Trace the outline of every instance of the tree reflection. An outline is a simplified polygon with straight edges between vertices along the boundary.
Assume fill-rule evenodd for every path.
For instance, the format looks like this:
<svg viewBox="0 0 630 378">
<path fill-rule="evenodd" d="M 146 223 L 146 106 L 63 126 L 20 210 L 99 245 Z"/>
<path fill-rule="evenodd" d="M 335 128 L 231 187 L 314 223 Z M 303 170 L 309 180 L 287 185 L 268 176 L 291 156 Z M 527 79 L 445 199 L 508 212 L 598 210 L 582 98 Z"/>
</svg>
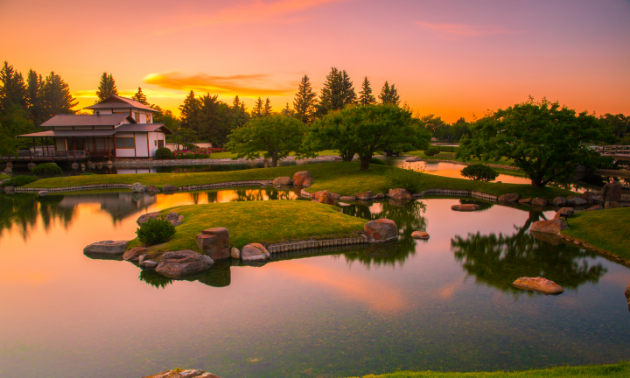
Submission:
<svg viewBox="0 0 630 378">
<path fill-rule="evenodd" d="M 139 279 L 144 282 L 156 288 L 164 288 L 173 282 L 173 280 L 154 271 L 146 269 L 142 269 L 140 273 Z"/>
<path fill-rule="evenodd" d="M 38 219 L 40 215 L 45 230 L 48 230 L 54 220 L 60 220 L 66 229 L 69 225 L 76 212 L 74 207 L 70 208 L 58 206 L 64 197 L 60 195 L 40 197 L 34 194 L 18 194 L 10 196 L 0 195 L 0 236 L 5 230 L 9 230 L 14 224 L 25 241 L 28 237 L 30 232 L 37 225 Z"/>
</svg>

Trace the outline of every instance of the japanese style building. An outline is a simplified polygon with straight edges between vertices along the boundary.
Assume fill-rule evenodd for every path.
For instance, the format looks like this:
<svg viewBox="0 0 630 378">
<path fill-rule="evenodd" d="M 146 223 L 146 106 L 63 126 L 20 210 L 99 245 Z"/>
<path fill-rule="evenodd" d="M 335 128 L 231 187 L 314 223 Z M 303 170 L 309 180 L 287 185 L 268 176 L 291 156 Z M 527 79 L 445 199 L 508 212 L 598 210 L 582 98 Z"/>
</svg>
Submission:
<svg viewBox="0 0 630 378">
<path fill-rule="evenodd" d="M 57 115 L 40 125 L 48 130 L 19 136 L 23 138 L 33 138 L 33 142 L 38 138 L 51 138 L 54 144 L 31 150 L 31 160 L 70 159 L 80 159 L 101 158 L 105 159 L 126 158 L 153 158 L 157 149 L 166 145 L 166 135 L 173 133 L 161 123 L 151 123 L 156 110 L 132 99 L 113 95 L 99 103 L 85 108 L 93 111 L 93 115 Z"/>
</svg>

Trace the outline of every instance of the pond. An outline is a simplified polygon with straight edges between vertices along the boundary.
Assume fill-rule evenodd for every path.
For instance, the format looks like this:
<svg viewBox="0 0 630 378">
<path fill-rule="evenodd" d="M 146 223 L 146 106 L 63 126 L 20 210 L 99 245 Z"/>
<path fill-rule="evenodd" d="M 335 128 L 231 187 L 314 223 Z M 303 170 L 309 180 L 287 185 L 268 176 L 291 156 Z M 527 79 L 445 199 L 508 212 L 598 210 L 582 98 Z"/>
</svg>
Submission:
<svg viewBox="0 0 630 378">
<path fill-rule="evenodd" d="M 533 221 L 554 216 L 552 211 L 541 212 L 481 202 L 482 211 L 462 214 L 449 210 L 452 205 L 472 199 L 430 198 L 403 204 L 391 201 L 355 205 L 338 210 L 365 219 L 388 217 L 398 223 L 401 238 L 397 244 L 341 250 L 309 251 L 301 254 L 279 255 L 261 268 L 220 263 L 196 281 L 174 281 L 143 271 L 129 262 L 90 259 L 81 252 L 87 244 L 100 240 L 133 239 L 139 214 L 184 204 L 249 200 L 297 200 L 297 194 L 290 190 L 241 188 L 237 189 L 152 196 L 127 193 L 106 193 L 37 197 L 29 195 L 0 196 L 0 361 L 0 375 L 10 377 L 138 377 L 176 367 L 193 367 L 208 370 L 224 378 L 249 377 L 344 377 L 404 370 L 464 371 L 532 368 L 568 364 L 612 363 L 630 358 L 630 315 L 623 291 L 630 280 L 630 269 L 575 246 L 535 239 L 527 231 Z M 556 297 L 517 290 L 510 283 L 520 276 L 544 276 L 562 285 L 566 292 Z M 410 232 L 425 229 L 432 237 L 427 241 L 412 240 Z"/>
</svg>

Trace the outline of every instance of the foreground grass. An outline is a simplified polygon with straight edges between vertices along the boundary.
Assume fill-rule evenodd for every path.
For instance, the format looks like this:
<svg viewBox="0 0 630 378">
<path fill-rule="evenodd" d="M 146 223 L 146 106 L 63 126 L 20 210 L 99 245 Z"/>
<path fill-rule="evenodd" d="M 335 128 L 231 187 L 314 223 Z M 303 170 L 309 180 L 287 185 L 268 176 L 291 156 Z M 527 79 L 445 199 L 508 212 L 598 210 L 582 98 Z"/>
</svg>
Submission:
<svg viewBox="0 0 630 378">
<path fill-rule="evenodd" d="M 343 195 L 353 195 L 360 192 L 371 191 L 375 193 L 384 192 L 391 188 L 386 172 L 397 168 L 381 165 L 371 165 L 369 170 L 359 171 L 359 164 L 355 162 L 338 162 L 336 163 L 327 163 L 232 171 L 180 173 L 157 173 L 114 175 L 95 175 L 64 177 L 41 179 L 25 187 L 45 188 L 66 187 L 72 186 L 117 183 L 131 184 L 139 182 L 145 185 L 154 185 L 160 188 L 167 184 L 179 186 L 198 185 L 235 181 L 258 180 L 271 180 L 280 176 L 292 176 L 296 171 L 308 170 L 312 174 L 314 185 L 306 190 L 312 192 L 325 189 Z M 548 199 L 552 199 L 557 196 L 567 196 L 575 193 L 561 189 L 548 187 L 540 189 L 533 188 L 529 185 L 479 182 L 465 179 L 458 179 L 428 174 L 414 173 L 422 176 L 421 190 L 433 188 L 442 188 L 479 191 L 498 196 L 507 193 L 517 193 L 523 197 L 544 197 Z"/>
<path fill-rule="evenodd" d="M 569 218 L 569 229 L 562 231 L 562 233 L 581 240 L 594 246 L 610 252 L 627 261 L 630 261 L 630 208 L 626 208 L 610 209 L 606 210 L 583 212 L 577 212 L 573 217 Z"/>
<path fill-rule="evenodd" d="M 453 160 L 472 164 L 477 163 L 499 165 L 514 166 L 514 161 L 510 159 L 490 160 L 486 161 L 478 159 L 471 159 L 464 161 L 463 159 L 455 157 L 455 152 L 441 152 L 433 156 L 429 156 L 425 155 L 423 149 L 418 151 L 413 151 L 404 153 L 408 155 L 418 156 L 426 160 Z"/>
<path fill-rule="evenodd" d="M 340 213 L 336 207 L 308 201 L 258 201 L 246 202 L 235 202 L 180 206 L 161 211 L 164 215 L 175 210 L 180 215 L 184 215 L 183 224 L 177 227 L 175 236 L 166 243 L 150 247 L 151 251 L 157 252 L 190 249 L 200 252 L 196 244 L 195 236 L 204 229 L 214 227 L 224 227 L 229 229 L 231 246 L 241 248 L 250 242 L 273 243 L 290 240 L 319 239 L 354 237 L 363 230 L 365 220 Z M 139 244 L 136 239 L 129 248 Z"/>
<path fill-rule="evenodd" d="M 0 173 L 0 181 L 7 179 L 11 178 L 9 177 L 11 176 L 5 175 L 7 174 Z"/>
<path fill-rule="evenodd" d="M 468 373 L 446 372 L 435 372 L 431 371 L 419 372 L 398 372 L 379 375 L 368 375 L 363 378 L 479 378 L 532 378 L 539 377 L 543 378 L 564 377 L 579 377 L 583 378 L 596 377 L 626 377 L 630 376 L 630 362 L 620 362 L 622 363 L 607 365 L 596 365 L 572 367 L 557 367 L 545 369 L 514 372 L 505 372 L 501 371 L 495 372 L 480 372 Z"/>
</svg>

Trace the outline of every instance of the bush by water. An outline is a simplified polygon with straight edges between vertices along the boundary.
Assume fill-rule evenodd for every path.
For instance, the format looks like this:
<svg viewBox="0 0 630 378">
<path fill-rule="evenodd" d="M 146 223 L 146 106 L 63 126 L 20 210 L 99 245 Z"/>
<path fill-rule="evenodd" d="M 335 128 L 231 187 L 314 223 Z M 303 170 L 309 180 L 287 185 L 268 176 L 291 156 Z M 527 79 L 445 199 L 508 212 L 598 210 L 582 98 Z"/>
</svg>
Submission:
<svg viewBox="0 0 630 378">
<path fill-rule="evenodd" d="M 489 166 L 482 164 L 471 164 L 461 170 L 461 174 L 465 177 L 477 181 L 484 181 L 486 182 L 494 180 L 500 175 L 493 169 Z"/>
<path fill-rule="evenodd" d="M 154 219 L 150 219 L 139 227 L 136 232 L 138 238 L 144 245 L 149 246 L 162 243 L 168 241 L 176 232 L 175 228 L 168 220 L 159 218 Z"/>
<path fill-rule="evenodd" d="M 43 163 L 45 164 L 40 164 L 33 168 L 31 172 L 39 177 L 48 177 L 63 176 L 63 172 L 61 168 L 57 165 L 53 163 Z"/>
</svg>

